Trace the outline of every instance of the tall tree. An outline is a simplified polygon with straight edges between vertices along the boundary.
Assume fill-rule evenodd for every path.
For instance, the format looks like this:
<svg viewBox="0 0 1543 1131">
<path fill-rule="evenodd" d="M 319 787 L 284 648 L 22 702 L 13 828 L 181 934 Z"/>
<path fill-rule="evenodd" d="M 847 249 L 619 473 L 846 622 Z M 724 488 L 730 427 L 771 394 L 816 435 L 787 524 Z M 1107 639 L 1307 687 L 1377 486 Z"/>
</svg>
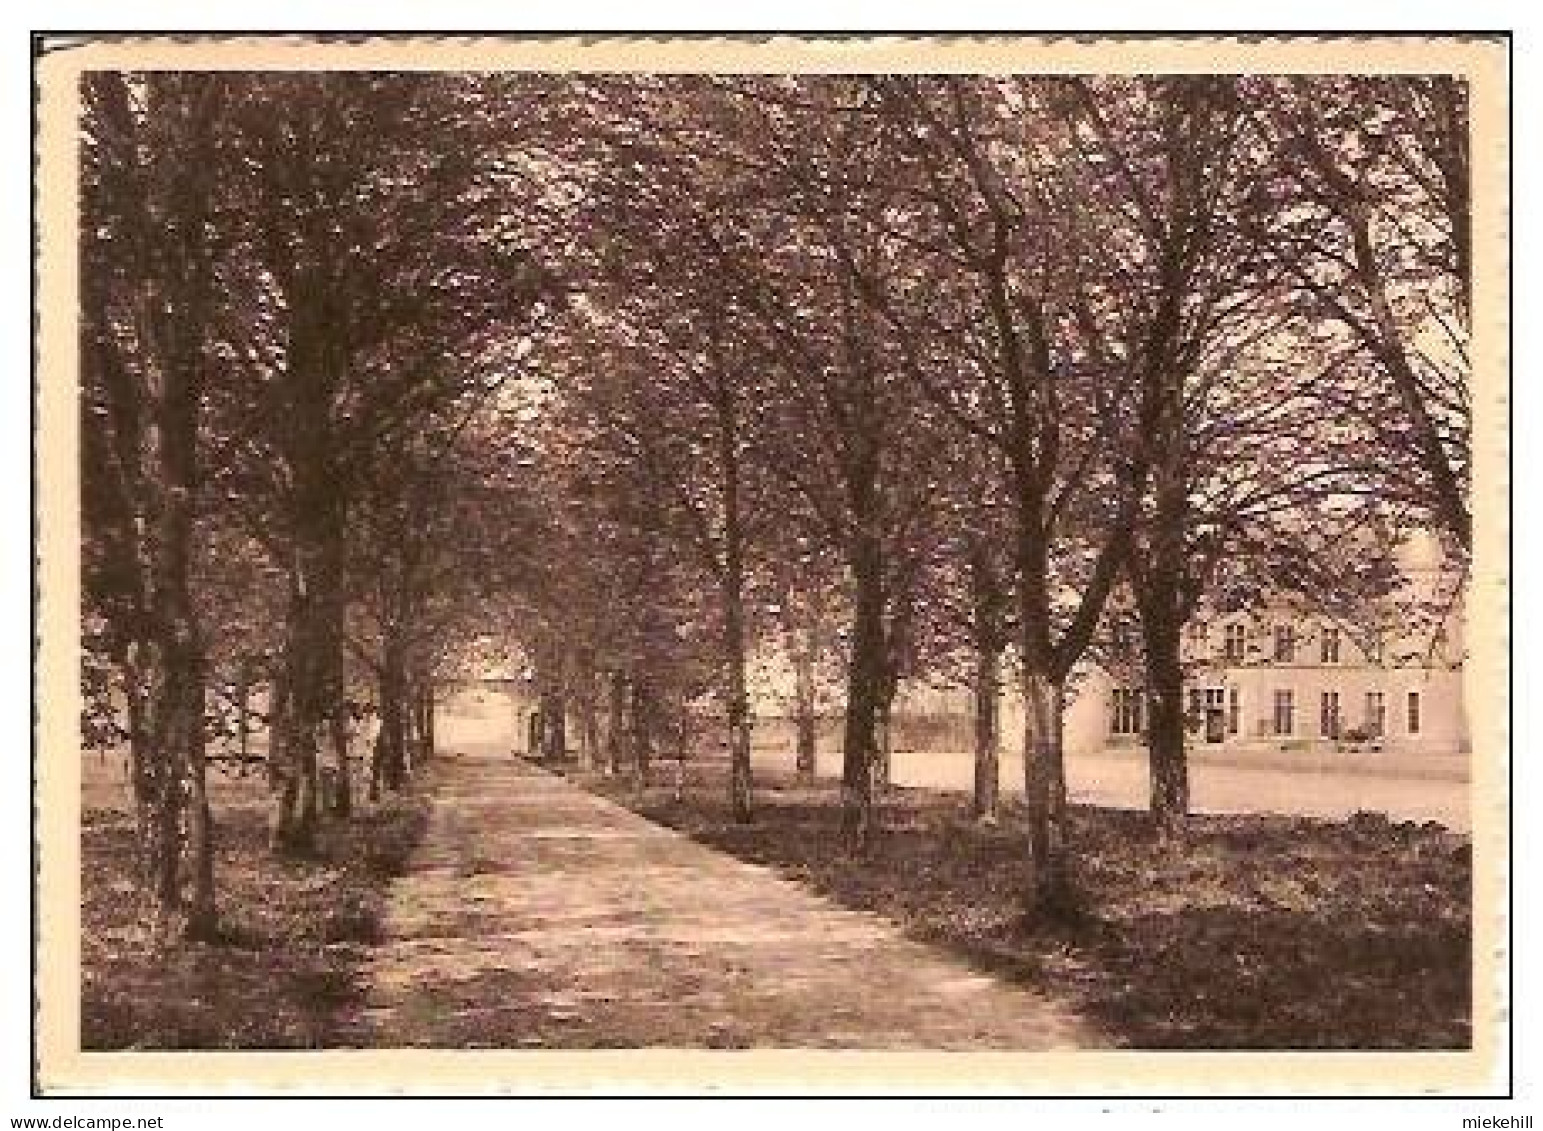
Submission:
<svg viewBox="0 0 1543 1131">
<path fill-rule="evenodd" d="M 273 460 L 269 499 L 280 518 L 275 544 L 289 574 L 287 637 L 275 693 L 275 847 L 292 852 L 310 848 L 319 814 L 319 755 L 340 705 L 348 509 L 373 464 L 410 425 L 474 390 L 482 369 L 475 363 L 492 330 L 525 319 L 551 286 L 509 218 L 511 198 L 491 193 L 514 142 L 489 130 L 488 103 L 500 93 L 456 75 L 260 75 L 244 79 L 241 125 L 254 256 L 261 265 L 280 348 L 261 370 L 254 434 Z"/>
<path fill-rule="evenodd" d="M 868 305 L 889 323 L 933 331 L 908 334 L 905 371 L 946 420 L 975 442 L 988 444 L 1001 454 L 1002 492 L 1013 517 L 1013 570 L 1021 692 L 1025 706 L 1025 784 L 1032 869 L 1029 903 L 1049 915 L 1070 914 L 1076 906 L 1067 861 L 1062 730 L 1066 680 L 1090 641 L 1130 543 L 1128 504 L 1106 505 L 1102 496 L 1117 498 L 1110 448 L 1113 414 L 1123 391 L 1116 377 L 1097 368 L 1069 331 L 1078 297 L 1083 247 L 1093 235 L 1081 229 L 1071 187 L 1058 177 L 1065 141 L 1045 128 L 1047 101 L 1055 92 L 1048 80 L 926 79 L 874 79 L 879 110 L 907 154 L 911 252 L 956 286 L 944 301 L 927 303 L 871 283 L 862 290 Z"/>
<path fill-rule="evenodd" d="M 1184 629 L 1210 595 L 1229 601 L 1256 587 L 1244 579 L 1289 575 L 1282 548 L 1323 544 L 1313 533 L 1343 522 L 1344 504 L 1367 482 L 1371 467 L 1368 431 L 1323 410 L 1345 387 L 1346 355 L 1315 343 L 1310 319 L 1293 300 L 1291 273 L 1261 237 L 1276 184 L 1270 133 L 1259 117 L 1259 89 L 1248 79 L 1184 77 L 1070 79 L 1054 105 L 1074 143 L 1066 173 L 1103 238 L 1086 248 L 1095 272 L 1074 309 L 1084 347 L 1104 370 L 1121 373 L 1130 391 L 1118 446 L 1138 457 L 1121 470 L 1122 490 L 1132 492 L 1134 539 L 1125 569 L 1142 632 L 1153 817 L 1162 836 L 1182 832 L 1188 807 L 1184 693 Z M 1312 570 L 1317 585 L 1327 571 Z"/>
<path fill-rule="evenodd" d="M 1099 230 L 1118 234 L 1088 248 L 1098 268 L 1074 307 L 1084 346 L 1102 368 L 1122 374 L 1133 394 L 1121 446 L 1137 455 L 1120 470 L 1121 487 L 1135 502 L 1130 518 L 1137 533 L 1126 566 L 1145 642 L 1152 813 L 1161 832 L 1179 832 L 1188 810 L 1182 659 L 1183 630 L 1206 573 L 1223 546 L 1210 516 L 1194 512 L 1205 445 L 1196 422 L 1242 354 L 1273 326 L 1256 314 L 1269 284 L 1242 229 L 1260 177 L 1259 140 L 1245 129 L 1248 120 L 1233 80 L 1205 78 L 1072 80 L 1056 91 L 1075 159 L 1065 171 L 1081 188 Z M 1285 383 L 1263 411 L 1284 409 L 1297 390 Z M 1235 382 L 1220 394 L 1237 393 Z"/>
<path fill-rule="evenodd" d="M 770 427 L 761 430 L 756 456 L 800 503 L 814 530 L 845 560 L 853 611 L 848 635 L 842 785 L 844 827 L 855 844 L 865 844 L 872 827 L 874 768 L 890 676 L 894 600 L 925 537 L 937 486 L 932 466 L 937 450 L 922 403 L 902 379 L 900 331 L 877 316 L 863 297 L 876 279 L 907 288 L 917 286 L 918 274 L 889 233 L 892 200 L 891 159 L 880 122 L 863 111 L 868 96 L 864 84 L 835 78 L 732 83 L 726 88 L 736 125 L 732 140 L 764 181 L 758 195 L 744 203 L 737 239 L 723 248 L 727 284 L 754 321 L 771 390 Z"/>
<path fill-rule="evenodd" d="M 219 285 L 219 250 L 209 235 L 221 206 L 222 129 L 228 102 L 227 84 L 216 75 L 93 73 L 85 79 L 82 216 L 82 322 L 86 423 L 87 526 L 102 547 L 93 569 L 124 666 L 140 846 L 151 894 L 151 923 L 158 937 L 209 936 L 216 928 L 212 822 L 204 785 L 205 647 L 192 589 L 195 507 L 200 488 L 199 427 L 206 393 L 214 297 Z"/>
</svg>

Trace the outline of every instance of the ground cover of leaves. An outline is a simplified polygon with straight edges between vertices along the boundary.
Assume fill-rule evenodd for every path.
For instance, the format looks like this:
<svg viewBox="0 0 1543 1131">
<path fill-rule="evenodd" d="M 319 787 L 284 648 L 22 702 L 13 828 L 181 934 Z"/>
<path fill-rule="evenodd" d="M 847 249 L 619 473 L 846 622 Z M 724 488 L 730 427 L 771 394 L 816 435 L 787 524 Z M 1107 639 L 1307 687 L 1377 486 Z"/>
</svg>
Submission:
<svg viewBox="0 0 1543 1131">
<path fill-rule="evenodd" d="M 158 950 L 140 924 L 131 817 L 120 808 L 94 807 L 89 792 L 82 820 L 82 1044 L 87 1050 L 148 1049 L 313 1048 L 333 1045 L 352 1022 L 365 989 L 358 974 L 369 947 L 376 941 L 387 886 L 402 870 L 427 821 L 427 787 L 363 808 L 351 821 L 329 824 L 313 859 L 276 860 L 267 849 L 265 791 L 256 780 L 221 782 L 214 792 L 218 844 L 216 870 L 222 936 L 218 941 Z"/>
<path fill-rule="evenodd" d="M 844 848 L 834 787 L 762 783 L 753 824 L 734 823 L 720 782 L 698 780 L 678 794 L 671 784 L 641 789 L 627 781 L 582 775 L 586 784 L 712 847 L 772 868 L 848 906 L 876 912 L 902 925 L 910 936 L 949 948 L 985 970 L 1038 987 L 1103 1027 L 1119 1045 L 1143 1048 L 1460 1048 L 1470 1044 L 1471 857 L 1469 840 L 1434 824 L 1395 823 L 1366 812 L 1341 823 L 1271 815 L 1195 816 L 1185 845 L 1167 849 L 1154 842 L 1143 813 L 1077 807 L 1071 813 L 1076 878 L 1085 912 L 1072 926 L 1037 922 L 1021 912 L 1026 874 L 1020 811 L 1009 805 L 998 828 L 981 828 L 970 821 L 958 794 L 906 789 L 892 791 L 881 804 L 881 831 L 865 855 L 855 856 Z"/>
</svg>

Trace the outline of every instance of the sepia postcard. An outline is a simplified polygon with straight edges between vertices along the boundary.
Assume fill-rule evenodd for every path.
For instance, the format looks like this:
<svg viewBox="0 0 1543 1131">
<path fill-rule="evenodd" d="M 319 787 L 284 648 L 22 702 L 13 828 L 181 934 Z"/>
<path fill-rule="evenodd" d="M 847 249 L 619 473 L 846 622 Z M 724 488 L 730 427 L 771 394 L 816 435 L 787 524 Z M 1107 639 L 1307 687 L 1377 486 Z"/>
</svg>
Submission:
<svg viewBox="0 0 1543 1131">
<path fill-rule="evenodd" d="M 1509 1088 L 1509 41 L 1503 36 L 54 36 L 36 37 L 36 1092 L 41 1095 L 564 1095 L 1491 1096 Z"/>
</svg>

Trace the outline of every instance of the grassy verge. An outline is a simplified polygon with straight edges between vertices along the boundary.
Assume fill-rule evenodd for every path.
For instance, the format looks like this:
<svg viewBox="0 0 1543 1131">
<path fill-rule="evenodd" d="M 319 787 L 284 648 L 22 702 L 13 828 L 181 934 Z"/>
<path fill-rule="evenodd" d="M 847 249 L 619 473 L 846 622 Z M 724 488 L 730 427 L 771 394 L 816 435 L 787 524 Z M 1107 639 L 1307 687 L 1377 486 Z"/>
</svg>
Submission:
<svg viewBox="0 0 1543 1131">
<path fill-rule="evenodd" d="M 642 790 L 588 775 L 586 784 L 717 849 L 772 868 L 851 907 L 882 913 L 918 938 L 949 948 L 977 966 L 1067 1000 L 1122 1045 L 1146 1048 L 1460 1048 L 1470 1043 L 1470 841 L 1438 826 L 1396 823 L 1365 813 L 1342 823 L 1263 815 L 1196 817 L 1188 845 L 1165 851 L 1151 841 L 1143 814 L 1079 807 L 1071 813 L 1077 882 L 1087 898 L 1088 916 L 1073 928 L 1027 922 L 1020 910 L 1025 875 L 1020 813 L 1010 807 L 1000 827 L 982 830 L 967 819 L 959 795 L 898 789 L 883 803 L 883 833 L 861 859 L 842 848 L 834 790 L 773 786 L 759 791 L 757 818 L 750 826 L 735 825 L 718 784 L 692 783 L 678 800 L 668 786 Z"/>
<path fill-rule="evenodd" d="M 265 796 L 257 782 L 231 782 L 214 791 L 218 839 L 217 878 L 223 940 L 212 944 L 191 944 L 167 953 L 157 952 L 138 924 L 133 867 L 133 824 L 120 809 L 88 807 L 83 816 L 82 971 L 82 1039 L 85 1049 L 310 1048 L 348 1043 L 363 989 L 357 974 L 368 946 L 376 940 L 387 885 L 403 868 L 427 821 L 427 789 L 386 801 L 324 831 L 316 859 L 296 862 L 275 860 L 267 850 Z"/>
</svg>

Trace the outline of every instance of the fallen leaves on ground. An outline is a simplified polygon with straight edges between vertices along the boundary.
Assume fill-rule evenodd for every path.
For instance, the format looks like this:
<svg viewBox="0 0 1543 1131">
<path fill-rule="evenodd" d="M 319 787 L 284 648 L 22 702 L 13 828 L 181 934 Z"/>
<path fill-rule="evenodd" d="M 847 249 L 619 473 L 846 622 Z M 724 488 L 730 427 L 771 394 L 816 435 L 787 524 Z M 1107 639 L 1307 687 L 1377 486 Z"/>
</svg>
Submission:
<svg viewBox="0 0 1543 1131">
<path fill-rule="evenodd" d="M 83 816 L 82 971 L 82 1042 L 85 1049 L 311 1048 L 335 1045 L 358 1019 L 362 990 L 357 973 L 368 948 L 377 938 L 387 882 L 401 871 L 427 820 L 427 793 L 407 794 L 363 810 L 349 822 L 328 825 L 314 860 L 277 860 L 268 851 L 262 789 L 253 782 L 250 792 L 216 809 L 217 878 L 222 937 L 217 941 L 157 949 L 140 924 L 138 886 L 133 882 L 133 829 L 120 812 L 90 809 Z"/>
<path fill-rule="evenodd" d="M 1396 823 L 1366 812 L 1341 823 L 1271 815 L 1195 816 L 1182 847 L 1156 843 L 1145 814 L 1080 807 L 1070 812 L 1075 877 L 1088 914 L 1073 926 L 1038 922 L 1022 913 L 1028 870 L 1019 811 L 1009 808 L 996 828 L 980 828 L 965 816 L 961 797 L 933 791 L 895 790 L 881 804 L 881 832 L 861 857 L 848 852 L 841 837 L 835 790 L 761 788 L 754 823 L 736 825 L 721 787 L 698 784 L 677 801 L 670 786 L 644 789 L 589 775 L 587 784 L 704 843 L 765 866 L 852 907 L 884 914 L 918 938 L 945 946 L 985 970 L 1038 987 L 1068 1002 L 1126 1046 L 1152 1048 L 1461 1048 L 1470 1044 L 1471 859 L 1468 839 L 1433 824 Z"/>
</svg>

